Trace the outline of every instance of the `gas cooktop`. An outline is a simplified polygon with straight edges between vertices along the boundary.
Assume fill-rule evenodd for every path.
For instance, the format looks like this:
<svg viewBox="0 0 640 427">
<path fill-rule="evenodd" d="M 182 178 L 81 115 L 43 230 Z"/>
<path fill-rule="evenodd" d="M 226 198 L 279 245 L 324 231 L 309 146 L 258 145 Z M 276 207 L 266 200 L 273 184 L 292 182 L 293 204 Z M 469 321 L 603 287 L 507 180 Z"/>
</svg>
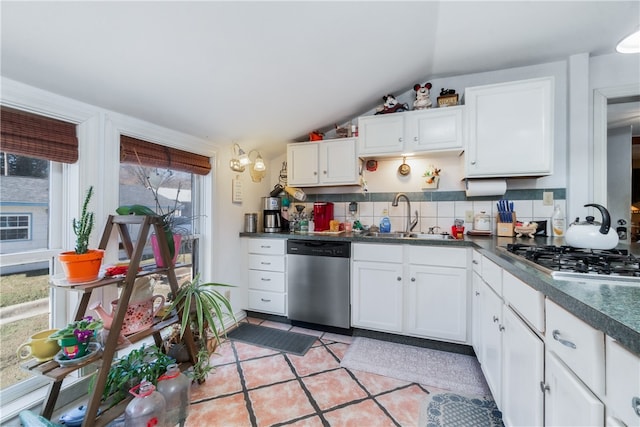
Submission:
<svg viewBox="0 0 640 427">
<path fill-rule="evenodd" d="M 626 250 L 597 250 L 583 249 L 566 246 L 515 244 L 509 244 L 505 247 L 498 248 L 514 255 L 519 259 L 532 266 L 551 275 L 554 279 L 567 280 L 580 280 L 593 279 L 640 284 L 640 260 Z"/>
</svg>

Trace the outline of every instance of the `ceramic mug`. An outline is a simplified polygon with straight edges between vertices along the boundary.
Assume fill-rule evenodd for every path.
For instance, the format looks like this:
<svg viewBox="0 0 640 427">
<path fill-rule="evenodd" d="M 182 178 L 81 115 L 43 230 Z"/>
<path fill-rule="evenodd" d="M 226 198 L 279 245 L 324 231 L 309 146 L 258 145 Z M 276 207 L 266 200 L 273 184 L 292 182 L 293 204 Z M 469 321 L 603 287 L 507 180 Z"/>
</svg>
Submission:
<svg viewBox="0 0 640 427">
<path fill-rule="evenodd" d="M 56 354 L 60 351 L 60 347 L 55 340 L 49 340 L 49 336 L 58 331 L 58 329 L 51 329 L 49 330 L 44 330 L 32 335 L 27 341 L 19 346 L 17 350 L 17 356 L 21 359 L 25 359 L 29 357 L 33 357 L 37 360 L 41 362 L 47 361 L 53 359 Z"/>
</svg>

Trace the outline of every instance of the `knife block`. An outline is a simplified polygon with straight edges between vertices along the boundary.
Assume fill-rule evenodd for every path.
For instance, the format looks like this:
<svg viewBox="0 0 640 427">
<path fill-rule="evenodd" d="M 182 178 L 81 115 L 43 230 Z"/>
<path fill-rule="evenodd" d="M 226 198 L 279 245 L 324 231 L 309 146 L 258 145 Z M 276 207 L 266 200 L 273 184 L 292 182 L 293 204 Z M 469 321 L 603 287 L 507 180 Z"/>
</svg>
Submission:
<svg viewBox="0 0 640 427">
<path fill-rule="evenodd" d="M 516 222 L 516 213 L 512 212 L 512 223 L 506 223 L 500 222 L 500 219 L 499 215 L 496 215 L 496 232 L 497 236 L 506 237 L 513 237 L 515 234 L 514 230 Z"/>
</svg>

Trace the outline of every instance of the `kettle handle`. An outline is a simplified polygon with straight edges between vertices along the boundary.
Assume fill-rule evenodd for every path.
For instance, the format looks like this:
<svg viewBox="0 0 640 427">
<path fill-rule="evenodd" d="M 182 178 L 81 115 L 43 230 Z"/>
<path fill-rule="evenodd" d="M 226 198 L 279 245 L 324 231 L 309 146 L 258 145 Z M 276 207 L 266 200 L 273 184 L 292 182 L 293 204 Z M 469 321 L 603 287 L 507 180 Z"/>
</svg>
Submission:
<svg viewBox="0 0 640 427">
<path fill-rule="evenodd" d="M 599 232 L 604 235 L 608 234 L 610 227 L 611 222 L 610 215 L 608 211 L 604 206 L 597 204 L 585 204 L 584 207 L 593 207 L 597 208 L 600 212 L 602 216 L 602 222 L 600 227 Z"/>
</svg>

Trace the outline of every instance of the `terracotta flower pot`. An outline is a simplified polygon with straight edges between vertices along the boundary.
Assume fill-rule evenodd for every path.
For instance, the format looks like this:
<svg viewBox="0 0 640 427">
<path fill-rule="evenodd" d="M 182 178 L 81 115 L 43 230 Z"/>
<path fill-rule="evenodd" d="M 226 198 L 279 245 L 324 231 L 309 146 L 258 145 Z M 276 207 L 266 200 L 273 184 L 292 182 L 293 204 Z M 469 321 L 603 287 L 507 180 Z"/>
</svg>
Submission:
<svg viewBox="0 0 640 427">
<path fill-rule="evenodd" d="M 90 250 L 84 254 L 76 254 L 74 251 L 64 252 L 59 255 L 59 259 L 64 269 L 66 280 L 70 283 L 82 283 L 94 281 L 98 278 L 100 268 L 104 254 L 104 251 L 95 249 L 97 250 Z"/>
</svg>

